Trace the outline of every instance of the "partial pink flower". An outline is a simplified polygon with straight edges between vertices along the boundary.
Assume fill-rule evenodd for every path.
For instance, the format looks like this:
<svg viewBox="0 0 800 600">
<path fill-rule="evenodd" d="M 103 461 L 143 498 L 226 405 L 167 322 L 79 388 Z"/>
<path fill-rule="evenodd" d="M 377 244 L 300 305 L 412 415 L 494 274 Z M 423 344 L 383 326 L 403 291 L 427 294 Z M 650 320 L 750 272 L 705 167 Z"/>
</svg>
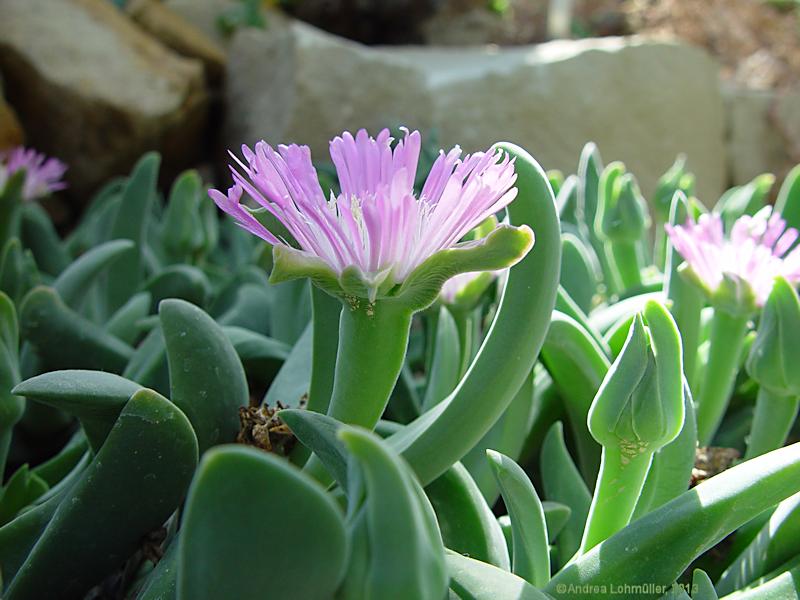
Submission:
<svg viewBox="0 0 800 600">
<path fill-rule="evenodd" d="M 723 223 L 719 214 L 702 214 L 696 224 L 691 219 L 681 226 L 665 226 L 673 245 L 696 275 L 712 293 L 720 286 L 726 274 L 746 282 L 754 292 L 758 306 L 763 306 L 772 288 L 775 277 L 782 276 L 792 283 L 800 282 L 800 247 L 790 250 L 799 235 L 796 229 L 786 227 L 786 221 L 768 205 L 753 216 L 745 215 L 736 220 L 727 238 L 724 232 Z"/>
<path fill-rule="evenodd" d="M 46 196 L 55 191 L 66 188 L 66 184 L 63 180 L 63 176 L 67 169 L 66 164 L 55 158 L 49 158 L 44 154 L 29 148 L 18 147 L 0 156 L 0 186 L 4 186 L 6 180 L 19 171 L 25 171 L 25 179 L 22 192 L 24 200 L 34 200 Z"/>
<path fill-rule="evenodd" d="M 454 304 L 458 299 L 460 294 L 466 291 L 468 287 L 480 280 L 483 285 L 480 289 L 481 293 L 496 279 L 502 274 L 507 272 L 506 270 L 498 271 L 468 272 L 459 274 L 452 277 L 445 282 L 440 293 L 440 297 L 443 302 L 447 304 Z"/>
<path fill-rule="evenodd" d="M 239 225 L 273 245 L 290 245 L 258 222 L 242 203 L 243 192 L 268 211 L 288 230 L 304 253 L 321 259 L 339 276 L 346 267 L 357 267 L 367 280 L 380 283 L 388 278 L 399 284 L 417 267 L 434 253 L 452 246 L 486 218 L 508 205 L 516 195 L 514 164 L 503 152 L 479 152 L 462 157 L 458 147 L 439 155 L 417 199 L 413 189 L 420 149 L 420 133 L 407 131 L 394 147 L 388 130 L 384 129 L 373 139 L 363 128 L 354 136 L 346 132 L 330 141 L 330 154 L 338 175 L 341 193 L 327 198 L 321 189 L 308 146 L 281 145 L 274 149 L 262 140 L 252 149 L 242 146 L 243 161 L 231 154 L 235 162 L 230 168 L 235 185 L 225 194 L 215 189 L 208 192 L 218 206 L 236 219 Z"/>
</svg>

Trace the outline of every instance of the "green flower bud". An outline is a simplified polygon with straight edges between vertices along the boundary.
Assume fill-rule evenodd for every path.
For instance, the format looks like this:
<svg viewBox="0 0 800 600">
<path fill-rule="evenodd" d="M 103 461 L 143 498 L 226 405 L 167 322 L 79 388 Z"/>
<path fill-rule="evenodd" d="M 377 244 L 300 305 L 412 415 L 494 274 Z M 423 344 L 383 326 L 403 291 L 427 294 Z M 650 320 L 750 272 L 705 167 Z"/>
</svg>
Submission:
<svg viewBox="0 0 800 600">
<path fill-rule="evenodd" d="M 590 408 L 588 422 L 591 434 L 603 447 L 615 447 L 628 459 L 647 453 L 652 453 L 673 440 L 681 430 L 684 419 L 681 346 L 680 335 L 670 314 L 662 304 L 653 300 L 647 302 L 643 312 L 636 315 L 621 353 L 609 370 Z"/>
<path fill-rule="evenodd" d="M 755 340 L 752 346 L 746 364 L 747 372 L 761 386 L 776 394 L 783 395 L 800 396 L 800 348 L 796 342 L 800 337 L 800 299 L 791 284 L 782 277 L 777 277 L 763 310 Z"/>
<path fill-rule="evenodd" d="M 646 232 L 649 222 L 648 209 L 633 175 L 624 172 L 624 166 L 621 162 L 611 163 L 604 171 L 599 182 L 600 194 L 600 200 L 596 217 L 596 227 L 598 234 L 612 242 L 634 242 L 639 240 Z"/>
</svg>

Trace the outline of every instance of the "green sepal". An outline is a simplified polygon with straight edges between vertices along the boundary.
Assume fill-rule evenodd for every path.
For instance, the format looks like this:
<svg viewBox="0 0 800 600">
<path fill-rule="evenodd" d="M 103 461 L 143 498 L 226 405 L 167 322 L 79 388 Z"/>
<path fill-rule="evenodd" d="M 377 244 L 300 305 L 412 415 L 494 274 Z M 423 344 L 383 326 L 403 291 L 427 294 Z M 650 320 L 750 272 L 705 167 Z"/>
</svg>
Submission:
<svg viewBox="0 0 800 600">
<path fill-rule="evenodd" d="M 419 311 L 431 305 L 437 298 L 445 281 L 458 274 L 467 272 L 500 270 L 514 265 L 525 256 L 533 245 L 534 235 L 528 226 L 515 227 L 501 224 L 484 238 L 459 243 L 453 247 L 436 252 L 421 264 L 398 286 L 394 285 L 391 270 L 382 271 L 370 279 L 355 266 L 348 267 L 338 276 L 324 261 L 305 252 L 283 245 L 273 246 L 273 268 L 269 281 L 274 284 L 299 278 L 306 277 L 323 290 L 344 300 L 351 298 L 364 298 L 370 301 L 387 300 L 402 304 L 412 311 Z"/>
<path fill-rule="evenodd" d="M 341 297 L 344 293 L 336 273 L 321 259 L 305 252 L 285 245 L 276 245 L 272 247 L 273 266 L 269 280 L 272 285 L 301 278 L 309 278 L 313 284 L 334 296 Z"/>
<path fill-rule="evenodd" d="M 511 267 L 523 259 L 534 245 L 534 233 L 527 225 L 515 226 L 501 224 L 485 237 L 478 240 L 460 243 L 453 247 L 435 253 L 427 259 L 409 275 L 392 298 L 393 301 L 401 302 L 413 310 L 422 310 L 434 302 L 446 280 L 460 273 L 498 270 Z"/>
<path fill-rule="evenodd" d="M 747 372 L 759 385 L 768 389 L 775 394 L 790 396 L 800 396 L 800 355 L 797 343 L 800 338 L 800 298 L 791 284 L 782 277 L 777 277 L 760 317 L 758 330 L 746 363 Z"/>
</svg>

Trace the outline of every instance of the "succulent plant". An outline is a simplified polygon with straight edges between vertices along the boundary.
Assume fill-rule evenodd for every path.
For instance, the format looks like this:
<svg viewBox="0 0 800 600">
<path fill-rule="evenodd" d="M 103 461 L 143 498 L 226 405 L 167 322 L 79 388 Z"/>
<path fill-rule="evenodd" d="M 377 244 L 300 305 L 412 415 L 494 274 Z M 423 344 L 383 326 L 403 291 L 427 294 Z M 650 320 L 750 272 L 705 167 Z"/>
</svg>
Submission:
<svg viewBox="0 0 800 600">
<path fill-rule="evenodd" d="M 133 600 L 257 600 L 269 598 L 411 599 L 684 598 L 792 598 L 800 596 L 800 449 L 795 422 L 800 391 L 792 368 L 800 318 L 795 268 L 800 168 L 786 179 L 775 212 L 763 208 L 767 177 L 725 195 L 715 212 L 705 215 L 681 157 L 660 181 L 652 201 L 653 225 L 642 192 L 620 162 L 603 167 L 597 147 L 587 144 L 575 175 L 546 174 L 526 151 L 506 142 L 471 157 L 433 151 L 414 133 L 402 130 L 399 143 L 386 132 L 336 138 L 332 155 L 338 182 L 330 198 L 304 147 L 258 145 L 236 169 L 232 190 L 210 194 L 233 218 L 220 219 L 197 172 L 181 174 L 163 198 L 157 187 L 159 156 L 146 154 L 128 177 L 110 182 L 93 198 L 75 229 L 62 240 L 43 209 L 20 191 L 33 188 L 24 169 L 0 180 L 3 246 L 0 252 L 0 461 L 6 472 L 0 492 L 0 568 L 3 598 L 10 600 L 127 598 Z M 699 440 L 707 457 L 746 456 L 738 464 L 695 468 Z"/>
</svg>

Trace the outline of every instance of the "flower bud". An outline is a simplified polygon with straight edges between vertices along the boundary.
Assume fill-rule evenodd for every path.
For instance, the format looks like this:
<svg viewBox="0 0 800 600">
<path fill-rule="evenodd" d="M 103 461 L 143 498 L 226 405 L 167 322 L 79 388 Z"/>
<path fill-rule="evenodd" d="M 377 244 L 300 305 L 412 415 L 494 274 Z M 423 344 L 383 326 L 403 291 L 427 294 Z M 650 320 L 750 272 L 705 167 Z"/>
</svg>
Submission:
<svg viewBox="0 0 800 600">
<path fill-rule="evenodd" d="M 600 181 L 600 199 L 596 221 L 596 226 L 600 235 L 612 242 L 635 242 L 642 238 L 646 231 L 649 223 L 649 218 L 647 207 L 634 177 L 630 174 L 624 172 L 624 165 L 619 162 L 610 164 L 604 171 Z"/>
<path fill-rule="evenodd" d="M 681 430 L 685 416 L 683 398 L 681 346 L 680 335 L 670 314 L 662 304 L 652 300 L 647 303 L 643 312 L 636 315 L 621 353 L 609 370 L 590 408 L 588 422 L 591 435 L 603 446 L 618 447 L 623 456 L 630 458 L 646 453 L 652 453 L 673 440 Z M 646 327 L 643 318 L 647 320 Z"/>
<path fill-rule="evenodd" d="M 752 346 L 746 364 L 747 372 L 761 386 L 779 395 L 800 396 L 800 349 L 796 343 L 800 336 L 800 300 L 794 288 L 783 277 L 777 277 L 762 313 L 755 341 Z"/>
</svg>

